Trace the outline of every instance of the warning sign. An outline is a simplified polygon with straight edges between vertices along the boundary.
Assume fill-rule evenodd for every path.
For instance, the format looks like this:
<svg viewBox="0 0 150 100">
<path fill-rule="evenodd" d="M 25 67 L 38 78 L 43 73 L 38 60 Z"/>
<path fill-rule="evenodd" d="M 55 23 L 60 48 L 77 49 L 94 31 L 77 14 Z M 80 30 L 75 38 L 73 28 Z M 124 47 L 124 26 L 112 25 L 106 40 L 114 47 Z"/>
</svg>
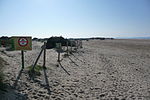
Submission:
<svg viewBox="0 0 150 100">
<path fill-rule="evenodd" d="M 29 41 L 25 38 L 19 38 L 18 43 L 19 45 L 25 47 L 23 46 L 27 46 L 28 42 Z"/>
<path fill-rule="evenodd" d="M 32 50 L 32 38 L 30 37 L 13 37 L 11 38 L 12 40 L 12 46 L 13 50 Z"/>
</svg>

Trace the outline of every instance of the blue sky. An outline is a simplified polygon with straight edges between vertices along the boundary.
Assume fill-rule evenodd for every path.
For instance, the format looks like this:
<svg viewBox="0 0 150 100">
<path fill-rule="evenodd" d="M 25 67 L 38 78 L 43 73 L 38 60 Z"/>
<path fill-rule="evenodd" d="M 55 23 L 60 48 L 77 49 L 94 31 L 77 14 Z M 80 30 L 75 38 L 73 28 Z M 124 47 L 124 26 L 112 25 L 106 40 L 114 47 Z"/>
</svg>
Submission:
<svg viewBox="0 0 150 100">
<path fill-rule="evenodd" d="M 145 37 L 150 36 L 150 0 L 0 0 L 0 36 L 20 36 L 24 35 L 25 36 L 42 37 L 42 38 L 54 36 L 75 37 L 95 37 L 99 36 L 110 37 Z"/>
</svg>

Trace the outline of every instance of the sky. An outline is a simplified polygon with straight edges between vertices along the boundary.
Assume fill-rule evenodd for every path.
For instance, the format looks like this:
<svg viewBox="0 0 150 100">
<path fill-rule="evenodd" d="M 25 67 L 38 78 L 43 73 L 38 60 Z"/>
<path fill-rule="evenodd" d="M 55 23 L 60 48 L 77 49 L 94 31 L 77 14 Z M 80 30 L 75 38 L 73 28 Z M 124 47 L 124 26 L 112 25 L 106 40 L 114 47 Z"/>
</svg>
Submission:
<svg viewBox="0 0 150 100">
<path fill-rule="evenodd" d="M 150 37 L 150 0 L 0 0 L 0 36 L 29 36 L 41 38 L 47 38 L 53 36 L 62 36 L 68 38 L 75 38 L 98 37 Z"/>
</svg>

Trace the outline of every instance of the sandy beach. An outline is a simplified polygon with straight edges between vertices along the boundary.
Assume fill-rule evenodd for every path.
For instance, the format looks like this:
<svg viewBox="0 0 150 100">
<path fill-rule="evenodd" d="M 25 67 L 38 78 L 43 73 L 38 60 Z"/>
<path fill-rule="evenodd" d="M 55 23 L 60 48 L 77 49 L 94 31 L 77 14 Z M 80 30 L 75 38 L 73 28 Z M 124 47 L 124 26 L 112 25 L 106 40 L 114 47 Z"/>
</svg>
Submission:
<svg viewBox="0 0 150 100">
<path fill-rule="evenodd" d="M 26 67 L 33 65 L 41 49 L 43 43 L 34 41 L 32 43 L 32 51 L 25 51 L 25 70 L 23 71 L 15 89 L 9 88 L 7 93 L 1 93 L 0 100 L 150 100 L 150 40 L 122 40 L 117 39 L 113 40 L 95 40 L 83 41 L 83 48 L 79 48 L 76 53 L 75 51 L 71 56 L 71 54 L 67 57 L 64 56 L 65 52 L 61 54 L 61 65 L 57 61 L 57 52 L 53 49 L 46 49 L 46 69 L 47 67 L 46 73 L 49 85 L 48 90 L 45 86 L 45 82 L 44 73 L 45 72 L 41 71 L 41 76 L 36 77 L 36 81 L 31 80 L 28 75 Z M 6 82 L 12 87 L 16 79 L 21 68 L 21 51 L 6 51 L 5 48 L 0 48 L 0 56 L 7 62 L 5 65 Z M 43 65 L 43 54 L 38 61 L 38 65 Z M 67 74 L 62 68 L 63 66 L 70 75 Z"/>
</svg>

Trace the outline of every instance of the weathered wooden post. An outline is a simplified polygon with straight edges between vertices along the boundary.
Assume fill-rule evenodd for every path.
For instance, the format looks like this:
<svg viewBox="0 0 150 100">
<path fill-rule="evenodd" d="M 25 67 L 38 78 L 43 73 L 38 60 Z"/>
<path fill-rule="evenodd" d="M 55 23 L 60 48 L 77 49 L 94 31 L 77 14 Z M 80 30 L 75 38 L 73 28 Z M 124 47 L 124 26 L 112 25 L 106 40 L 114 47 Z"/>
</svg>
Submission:
<svg viewBox="0 0 150 100">
<path fill-rule="evenodd" d="M 1 46 L 1 39 L 0 41 L 0 48 Z"/>
<path fill-rule="evenodd" d="M 78 43 L 76 39 L 76 49 L 78 49 Z"/>
<path fill-rule="evenodd" d="M 71 45 L 71 54 L 72 52 L 72 41 L 70 41 Z"/>
<path fill-rule="evenodd" d="M 56 61 L 60 62 L 60 53 L 61 47 L 61 43 L 56 43 L 56 47 L 58 54 L 58 60 Z"/>
<path fill-rule="evenodd" d="M 34 71 L 34 69 L 42 53 L 44 49 L 44 46 L 40 47 L 43 49 L 40 51 L 40 53 L 37 58 L 31 70 L 33 73 Z"/>
<path fill-rule="evenodd" d="M 21 53 L 22 57 L 21 55 L 22 61 L 22 69 L 24 69 L 24 52 L 25 51 L 21 50 Z"/>
<path fill-rule="evenodd" d="M 42 44 L 42 47 L 40 48 L 42 48 L 33 66 L 32 65 L 31 73 L 32 77 L 31 75 L 32 80 L 34 80 L 35 73 L 34 69 L 37 64 L 38 61 L 43 51 L 44 51 L 43 64 L 43 69 L 45 67 L 46 69 L 45 65 L 46 55 L 46 45 L 45 41 L 43 46 Z"/>
<path fill-rule="evenodd" d="M 60 62 L 60 51 L 58 49 L 58 62 Z"/>
<path fill-rule="evenodd" d="M 44 42 L 43 49 L 44 49 L 43 58 L 43 68 L 45 81 L 46 87 L 48 91 L 48 94 L 51 94 L 51 92 L 49 88 L 49 83 L 46 72 L 46 42 Z"/>
<path fill-rule="evenodd" d="M 79 40 L 79 47 L 82 48 L 82 40 Z"/>
<path fill-rule="evenodd" d="M 76 40 L 76 49 L 78 49 L 79 45 L 78 40 Z"/>
<path fill-rule="evenodd" d="M 81 48 L 81 40 L 78 40 L 78 48 Z"/>
<path fill-rule="evenodd" d="M 68 39 L 67 42 L 67 56 L 69 55 L 68 51 L 69 53 L 68 46 Z"/>
<path fill-rule="evenodd" d="M 78 40 L 78 48 L 80 48 L 80 40 Z"/>
<path fill-rule="evenodd" d="M 44 47 L 44 51 L 43 62 L 43 68 L 46 68 L 45 64 L 46 62 L 46 42 L 44 42 L 44 46 L 43 49 Z"/>
<path fill-rule="evenodd" d="M 82 39 L 81 42 L 81 48 L 83 48 L 82 43 Z"/>
</svg>

